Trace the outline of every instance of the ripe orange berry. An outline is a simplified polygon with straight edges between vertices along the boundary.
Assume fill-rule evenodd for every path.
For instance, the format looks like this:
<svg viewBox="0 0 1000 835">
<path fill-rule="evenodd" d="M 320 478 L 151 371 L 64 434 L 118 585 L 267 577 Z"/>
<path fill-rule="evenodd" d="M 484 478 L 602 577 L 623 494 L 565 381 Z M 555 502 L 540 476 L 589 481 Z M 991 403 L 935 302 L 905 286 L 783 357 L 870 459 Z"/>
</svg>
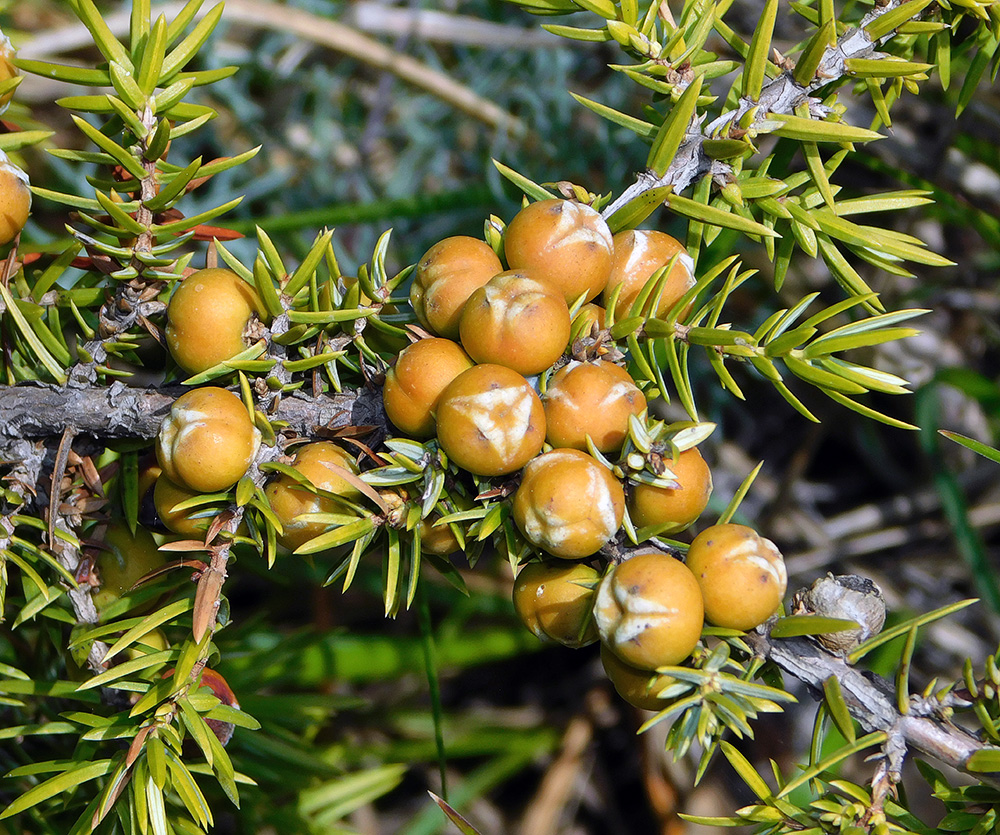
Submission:
<svg viewBox="0 0 1000 835">
<path fill-rule="evenodd" d="M 694 539 L 687 554 L 687 566 L 694 574 L 701 588 L 705 603 L 706 619 L 718 626 L 749 631 L 763 623 L 778 610 L 787 588 L 787 575 L 782 556 L 772 541 L 761 536 L 751 528 L 736 524 L 723 524 L 709 527 Z"/>
<path fill-rule="evenodd" d="M 587 450 L 586 436 L 589 435 L 595 446 L 600 452 L 613 452 L 621 449 L 627 435 L 629 416 L 641 414 L 646 407 L 646 398 L 625 369 L 611 362 L 601 361 L 584 363 L 572 361 L 553 374 L 542 400 L 546 416 L 547 442 L 557 448 L 563 447 Z"/>
<path fill-rule="evenodd" d="M 598 637 L 592 614 L 594 594 L 601 577 L 594 568 L 581 563 L 562 560 L 545 560 L 525 565 L 519 572 L 513 586 L 513 601 L 516 612 L 524 625 L 541 640 L 550 640 L 575 648 L 593 643 Z"/>
<path fill-rule="evenodd" d="M 343 505 L 333 498 L 317 495 L 287 475 L 281 474 L 264 489 L 271 508 L 282 524 L 283 532 L 278 537 L 278 544 L 293 551 L 331 528 L 329 524 L 297 518 L 304 513 L 333 513 L 344 510 Z M 340 474 L 337 469 L 356 474 L 358 470 L 357 463 L 349 453 L 330 442 L 317 442 L 303 446 L 297 451 L 291 466 L 307 478 L 315 488 L 355 502 L 361 498 L 361 492 Z"/>
<path fill-rule="evenodd" d="M 680 453 L 676 461 L 666 461 L 667 465 L 674 474 L 679 485 L 675 488 L 667 488 L 635 482 L 631 487 L 628 502 L 630 518 L 637 527 L 655 526 L 666 526 L 662 532 L 668 533 L 682 530 L 690 525 L 701 515 L 708 503 L 713 487 L 711 472 L 697 448 L 691 448 Z"/>
<path fill-rule="evenodd" d="M 437 417 L 437 436 L 441 448 L 456 464 L 474 474 L 484 476 L 506 475 L 520 469 L 540 452 L 544 443 L 545 425 L 544 411 L 538 395 L 523 376 L 505 366 L 482 364 L 463 372 L 448 385 L 438 402 Z"/>
<path fill-rule="evenodd" d="M 472 292 L 485 284 L 495 275 L 503 271 L 503 266 L 493 249 L 481 240 L 465 236 L 454 236 L 443 240 L 431 247 L 418 262 L 409 295 L 412 307 L 421 324 L 437 335 L 455 340 L 459 339 L 459 319 L 462 309 Z"/>
<path fill-rule="evenodd" d="M 400 352 L 394 366 L 387 371 L 383 392 L 383 400 L 387 416 L 393 424 L 409 437 L 420 439 L 434 437 L 436 425 L 434 415 L 441 394 L 447 385 L 459 374 L 473 366 L 473 361 L 457 343 L 441 338 L 428 338 L 409 345 Z"/>
<path fill-rule="evenodd" d="M 677 680 L 672 677 L 637 668 L 625 663 L 603 643 L 600 650 L 601 661 L 605 672 L 620 697 L 635 707 L 646 710 L 659 711 L 671 704 L 668 700 L 659 698 L 658 694 Z"/>
<path fill-rule="evenodd" d="M 31 203 L 31 194 L 27 174 L 12 162 L 3 151 L 0 151 L 0 247 L 9 243 L 23 230 L 30 213 Z"/>
<path fill-rule="evenodd" d="M 144 528 L 137 525 L 134 536 L 124 524 L 114 523 L 109 525 L 103 539 L 102 548 L 95 561 L 95 568 L 100 585 L 91 595 L 98 612 L 102 613 L 128 591 L 147 573 L 164 565 L 167 561 L 167 555 L 159 550 L 151 534 Z M 151 608 L 151 603 L 144 608 Z"/>
<path fill-rule="evenodd" d="M 607 284 L 611 269 L 613 244 L 611 232 L 600 214 L 589 206 L 571 200 L 549 199 L 530 204 L 515 215 L 504 232 L 504 253 L 511 270 L 530 270 L 535 277 L 558 287 L 569 304 L 583 294 L 588 302 L 601 293 Z"/>
<path fill-rule="evenodd" d="M 218 513 L 218 508 L 197 507 L 186 510 L 174 511 L 175 506 L 200 494 L 196 491 L 189 490 L 176 484 L 166 476 L 161 474 L 156 480 L 153 490 L 153 500 L 159 519 L 167 529 L 174 533 L 192 537 L 203 537 L 211 522 L 212 517 Z"/>
<path fill-rule="evenodd" d="M 420 543 L 422 552 L 440 556 L 447 556 L 460 550 L 460 543 L 451 529 L 448 525 L 434 525 L 436 519 L 432 517 L 419 521 Z"/>
<path fill-rule="evenodd" d="M 624 562 L 613 567 L 605 576 L 598 590 L 595 606 L 595 618 L 601 639 L 621 660 L 634 667 L 645 670 L 655 670 L 660 667 L 678 664 L 690 655 L 699 641 L 704 619 L 704 608 L 700 586 L 692 573 L 681 561 L 651 549 L 638 552 Z"/>
<path fill-rule="evenodd" d="M 613 537 L 621 525 L 624 513 L 624 494 L 620 483 L 608 469 L 588 454 L 572 449 L 557 449 L 534 458 L 525 468 L 522 481 L 514 497 L 513 510 L 514 520 L 524 536 L 535 546 L 557 556 L 575 558 L 585 557 L 595 553 Z"/>
<path fill-rule="evenodd" d="M 506 366 L 526 376 L 537 374 L 551 366 L 563 353 L 569 340 L 571 323 L 568 306 L 561 293 L 552 285 L 536 280 L 527 271 L 508 271 L 493 277 L 487 284 L 473 292 L 463 310 L 460 321 L 461 342 L 469 354 L 477 363 L 493 363 Z"/>
<path fill-rule="evenodd" d="M 176 400 L 161 425 L 157 441 L 157 458 L 165 475 L 179 486 L 198 492 L 207 493 L 229 489 L 246 473 L 260 444 L 260 433 L 253 424 L 241 399 L 226 389 L 206 387 L 188 391 Z"/>
<path fill-rule="evenodd" d="M 18 77 L 20 73 L 13 62 L 16 53 L 9 39 L 0 31 L 0 82 L 4 82 Z M 16 88 L 0 95 L 0 114 L 6 111 L 14 95 Z"/>
<path fill-rule="evenodd" d="M 604 294 L 605 307 L 618 284 L 624 285 L 618 297 L 615 309 L 616 320 L 626 316 L 646 283 L 657 270 L 667 265 L 675 253 L 680 253 L 661 292 L 659 299 L 652 308 L 656 316 L 662 315 L 678 301 L 695 283 L 692 260 L 681 243 L 669 235 L 658 231 L 630 230 L 614 235 L 614 256 L 610 275 Z"/>
<path fill-rule="evenodd" d="M 251 343 L 243 337 L 252 317 L 266 318 L 264 309 L 256 290 L 231 270 L 220 268 L 199 270 L 179 282 L 170 300 L 167 310 L 166 340 L 170 352 L 176 363 L 189 374 L 200 373 L 244 351 Z"/>
</svg>

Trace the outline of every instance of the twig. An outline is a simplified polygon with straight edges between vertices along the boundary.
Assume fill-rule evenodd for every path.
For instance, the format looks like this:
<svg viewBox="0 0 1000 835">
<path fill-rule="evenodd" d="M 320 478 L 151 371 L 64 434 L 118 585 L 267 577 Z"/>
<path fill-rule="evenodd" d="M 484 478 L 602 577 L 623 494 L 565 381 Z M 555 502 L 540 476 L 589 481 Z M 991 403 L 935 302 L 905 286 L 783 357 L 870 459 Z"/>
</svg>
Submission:
<svg viewBox="0 0 1000 835">
<path fill-rule="evenodd" d="M 51 477 L 49 499 L 48 540 L 49 548 L 55 548 L 55 533 L 62 482 L 69 458 L 73 439 L 78 433 L 74 427 L 66 425 L 63 431 L 57 451 Z"/>
<path fill-rule="evenodd" d="M 884 748 L 897 760 L 896 752 L 912 748 L 959 770 L 968 771 L 966 765 L 973 754 L 985 747 L 984 743 L 969 732 L 947 721 L 944 717 L 925 711 L 912 711 L 905 715 L 898 712 L 893 686 L 882 677 L 853 668 L 842 658 L 803 638 L 771 639 L 768 628 L 762 627 L 748 634 L 747 643 L 759 654 L 770 659 L 785 671 L 819 694 L 823 693 L 823 683 L 832 676 L 838 680 L 845 702 L 852 716 L 866 732 L 883 731 L 889 736 Z M 981 772 L 970 772 L 978 781 L 1000 788 L 1000 779 Z M 889 762 L 890 770 L 898 767 L 897 762 Z"/>
<path fill-rule="evenodd" d="M 560 818 L 572 795 L 574 784 L 578 782 L 582 771 L 587 767 L 586 754 L 592 740 L 593 728 L 590 720 L 585 715 L 578 715 L 571 719 L 563 736 L 560 753 L 546 772 L 534 797 L 529 804 L 519 828 L 520 835 L 543 835 L 558 831 Z"/>
<path fill-rule="evenodd" d="M 206 632 L 214 632 L 224 584 L 228 576 L 227 566 L 231 553 L 231 543 L 227 541 L 215 546 L 210 546 L 210 563 L 198 579 L 193 609 L 193 626 L 192 631 L 195 642 L 200 644 Z M 282 452 L 279 446 L 269 447 L 261 445 L 251 465 L 247 474 L 258 487 L 262 487 L 269 474 L 260 470 L 260 465 L 278 458 Z M 235 533 L 243 519 L 245 507 L 234 507 L 224 527 L 231 533 Z"/>
<path fill-rule="evenodd" d="M 71 415 L 79 434 L 104 439 L 153 439 L 174 400 L 187 389 L 136 389 L 117 382 L 108 387 L 93 386 L 77 388 L 37 385 L 0 386 L 0 460 L 18 460 L 12 451 L 20 439 L 58 438 L 64 430 L 67 415 Z M 283 397 L 280 418 L 288 423 L 289 429 L 303 436 L 312 437 L 350 426 L 386 427 L 380 392 L 364 388 L 352 393 L 312 398 L 299 394 Z"/>
<path fill-rule="evenodd" d="M 710 172 L 715 176 L 724 177 L 732 173 L 732 165 L 710 158 L 704 151 L 705 139 L 724 136 L 752 110 L 758 108 L 749 125 L 740 127 L 751 132 L 771 114 L 791 115 L 800 104 L 808 103 L 811 116 L 819 119 L 830 111 L 810 94 L 839 80 L 847 73 L 845 61 L 852 58 L 871 57 L 879 43 L 892 35 L 874 42 L 862 28 L 884 14 L 900 6 L 905 0 L 890 0 L 883 6 L 878 6 L 862 18 L 860 25 L 841 36 L 836 45 L 826 50 L 811 84 L 804 86 L 794 80 L 794 70 L 787 70 L 765 84 L 758 99 L 743 97 L 736 109 L 724 113 L 706 126 L 693 123 L 673 160 L 663 175 L 659 177 L 650 170 L 639 174 L 635 183 L 627 188 L 619 197 L 603 210 L 602 215 L 607 219 L 625 205 L 650 190 L 671 185 L 675 194 L 681 192 L 702 176 Z"/>
</svg>

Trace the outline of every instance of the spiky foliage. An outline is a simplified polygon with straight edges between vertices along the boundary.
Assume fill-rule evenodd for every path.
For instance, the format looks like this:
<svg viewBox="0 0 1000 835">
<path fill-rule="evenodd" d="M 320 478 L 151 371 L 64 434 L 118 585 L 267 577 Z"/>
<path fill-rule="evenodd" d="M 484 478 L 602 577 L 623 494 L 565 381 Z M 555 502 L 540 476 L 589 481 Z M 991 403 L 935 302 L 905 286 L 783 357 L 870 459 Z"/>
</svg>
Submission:
<svg viewBox="0 0 1000 835">
<path fill-rule="evenodd" d="M 421 575 L 430 567 L 464 592 L 466 581 L 454 563 L 421 547 L 428 529 L 447 527 L 470 564 L 497 553 L 516 566 L 539 555 L 510 517 L 517 476 L 474 476 L 451 461 L 436 441 L 400 436 L 381 412 L 378 388 L 398 352 L 421 333 L 404 291 L 412 269 L 388 270 L 389 232 L 381 236 L 356 278 L 342 275 L 330 230 L 321 231 L 296 264 L 260 229 L 256 257 L 245 264 L 225 246 L 236 235 L 215 224 L 241 197 L 186 215 L 189 193 L 255 156 L 257 148 L 212 161 L 176 159 L 170 145 L 200 129 L 216 115 L 197 95 L 236 69 L 189 70 L 223 15 L 192 0 L 170 21 L 134 0 L 127 38 L 117 38 L 91 0 L 71 4 L 104 60 L 92 69 L 21 60 L 21 70 L 89 89 L 61 100 L 87 149 L 46 148 L 81 174 L 77 193 L 34 186 L 35 197 L 67 208 L 66 237 L 34 251 L 15 242 L 3 267 L 0 454 L 6 462 L 0 532 L 0 609 L 22 640 L 0 665 L 0 701 L 8 710 L 1 738 L 28 740 L 22 751 L 2 755 L 14 791 L 1 816 L 38 832 L 206 832 L 219 814 L 207 796 L 218 789 L 236 805 L 252 771 L 267 790 L 296 792 L 297 820 L 326 831 L 351 810 L 399 784 L 404 767 L 368 764 L 316 738 L 342 703 L 254 695 L 253 688 L 285 683 L 267 661 L 275 651 L 301 662 L 300 682 L 314 683 L 330 670 L 325 650 L 360 677 L 425 668 L 435 689 L 436 660 Z M 620 453 L 592 455 L 624 483 L 672 487 L 671 463 L 715 429 L 700 417 L 692 368 L 710 368 L 728 392 L 742 400 L 739 365 L 754 370 L 806 418 L 816 419 L 797 393 L 810 386 L 847 408 L 897 427 L 909 427 L 859 397 L 907 393 L 906 380 L 857 361 L 853 352 L 912 336 L 917 309 L 888 311 L 858 270 L 862 261 L 894 277 L 948 262 L 909 234 L 852 217 L 898 213 L 929 202 L 922 190 L 857 195 L 837 185 L 837 170 L 888 127 L 893 106 L 938 68 L 946 86 L 958 62 L 967 65 L 957 107 L 963 108 L 997 55 L 999 16 L 995 3 L 889 2 L 837 12 L 832 2 L 791 4 L 803 24 L 799 46 L 781 56 L 771 45 L 780 4 L 767 0 L 754 32 L 738 33 L 725 22 L 733 3 L 690 0 L 680 9 L 632 0 L 534 0 L 519 4 L 538 14 L 590 13 L 590 26 L 545 25 L 567 39 L 615 44 L 627 62 L 612 67 L 649 96 L 640 116 L 579 97 L 584 106 L 648 143 L 647 170 L 612 200 L 570 183 L 540 185 L 501 162 L 496 167 L 532 201 L 563 195 L 599 209 L 614 232 L 635 228 L 661 207 L 687 221 L 686 243 L 698 280 L 664 313 L 655 304 L 677 258 L 653 276 L 628 310 L 616 312 L 612 296 L 604 326 L 575 332 L 570 358 L 626 360 L 646 400 L 679 401 L 689 419 L 667 423 L 645 412 L 633 418 Z M 850 619 L 799 612 L 750 634 L 709 627 L 686 665 L 659 670 L 674 680 L 657 694 L 665 706 L 646 726 L 671 720 L 667 743 L 677 757 L 699 749 L 699 776 L 720 749 L 760 801 L 715 824 L 758 823 L 762 832 L 930 831 L 889 796 L 910 746 L 976 774 L 995 770 L 997 664 L 989 658 L 983 685 L 969 672 L 964 696 L 948 685 L 911 698 L 907 673 L 917 627 L 954 612 L 954 606 L 900 624 L 854 649 L 846 661 L 802 639 L 852 627 Z M 143 458 L 166 407 L 181 387 L 211 383 L 236 389 L 264 441 L 247 474 L 229 491 L 190 498 L 172 510 L 205 512 L 212 520 L 203 538 L 169 542 L 161 549 L 176 556 L 97 613 L 93 570 L 111 526 L 136 532 L 141 516 Z M 237 555 L 269 580 L 349 586 L 375 562 L 386 616 L 421 605 L 422 638 L 303 649 L 239 632 L 247 613 L 230 610 L 225 591 Z M 172 287 L 204 259 L 225 264 L 257 292 L 264 309 L 246 351 L 190 377 L 165 359 L 162 316 Z M 824 700 L 807 771 L 771 787 L 722 735 L 753 736 L 753 720 L 791 700 L 779 669 L 823 690 Z M 803 255 L 823 260 L 838 298 L 811 291 L 754 322 L 737 323 L 726 304 L 750 281 L 781 290 L 791 264 Z M 308 518 L 328 530 L 295 549 L 314 563 L 278 556 L 282 526 L 263 487 L 274 472 L 334 505 Z M 343 472 L 355 491 L 347 497 L 309 484 L 283 454 L 291 442 L 333 436 L 360 452 L 360 473 Z M 960 790 L 928 767 L 927 778 L 950 808 L 949 829 L 979 832 L 995 814 L 994 789 Z M 849 666 L 896 634 L 908 636 L 891 698 Z M 642 543 L 680 554 L 686 546 L 659 538 L 660 527 L 636 528 L 626 514 L 621 531 L 594 560 L 612 564 Z M 528 639 L 485 629 L 462 649 L 482 659 L 517 654 Z M 881 757 L 870 788 L 831 775 L 841 760 L 872 749 Z M 270 730 L 231 759 L 217 733 L 220 722 L 255 729 L 267 721 Z M 242 711 L 204 677 L 231 649 L 231 683 L 244 702 Z M 504 768 L 516 769 L 556 741 L 545 733 L 524 742 Z M 970 708 L 986 737 L 966 739 L 949 724 L 954 710 Z M 43 130 L 4 133 L 0 148 L 15 151 L 50 138 Z M 761 246 L 775 269 L 764 277 L 731 252 Z M 875 113 L 867 127 L 851 124 L 847 103 L 861 97 Z M 484 239 L 501 255 L 504 221 L 493 215 L 485 221 Z M 721 517 L 732 519 L 757 472 L 753 471 Z M 150 373 L 151 389 L 125 388 L 115 380 Z M 822 746 L 831 726 L 846 740 L 831 753 Z M 791 794 L 809 782 L 816 797 L 800 804 Z M 406 759 L 406 749 L 386 747 L 384 761 Z M 947 741 L 930 751 L 929 726 Z M 295 768 L 289 783 L 271 759 Z M 709 50 L 720 38 L 733 58 Z M 975 34 L 953 45 L 958 26 Z M 456 825 L 469 825 L 441 800 Z M 538 379 L 543 393 L 555 368 Z"/>
</svg>

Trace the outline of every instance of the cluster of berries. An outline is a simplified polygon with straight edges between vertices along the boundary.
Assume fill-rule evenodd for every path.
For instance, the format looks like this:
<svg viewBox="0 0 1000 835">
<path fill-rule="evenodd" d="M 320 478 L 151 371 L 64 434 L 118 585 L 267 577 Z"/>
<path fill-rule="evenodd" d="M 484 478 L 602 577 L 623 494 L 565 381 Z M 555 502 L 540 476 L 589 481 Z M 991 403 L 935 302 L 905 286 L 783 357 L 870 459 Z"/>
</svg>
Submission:
<svg viewBox="0 0 1000 835">
<path fill-rule="evenodd" d="M 598 213 L 581 203 L 553 199 L 531 204 L 514 217 L 502 236 L 505 267 L 492 247 L 476 239 L 454 236 L 435 244 L 418 263 L 409 298 L 417 318 L 432 335 L 405 348 L 385 379 L 384 403 L 389 420 L 408 437 L 435 438 L 452 461 L 477 476 L 496 477 L 521 471 L 511 511 L 519 531 L 544 558 L 523 566 L 514 585 L 514 604 L 522 620 L 537 636 L 579 647 L 601 639 L 605 668 L 623 697 L 642 707 L 664 707 L 657 695 L 670 684 L 656 670 L 688 659 L 700 639 L 704 622 L 735 629 L 752 629 L 777 612 L 788 584 L 781 555 L 770 541 L 741 525 L 715 525 L 694 539 L 685 563 L 654 548 L 643 548 L 602 574 L 583 559 L 596 555 L 619 531 L 627 507 L 632 525 L 674 532 L 690 526 L 706 508 L 712 487 L 711 472 L 696 448 L 687 448 L 667 463 L 674 480 L 670 486 L 620 478 L 590 451 L 615 456 L 628 438 L 630 417 L 644 416 L 647 405 L 643 392 L 623 366 L 599 357 L 572 358 L 571 336 L 601 329 L 607 307 L 625 317 L 656 275 L 661 294 L 645 308 L 652 315 L 666 315 L 694 284 L 690 261 L 679 242 L 661 232 L 629 231 L 613 236 Z M 534 376 L 553 369 L 540 396 Z"/>
<path fill-rule="evenodd" d="M 680 664 L 697 648 L 706 619 L 711 625 L 748 631 L 765 622 L 778 611 L 786 590 L 787 577 L 782 556 L 774 544 L 749 527 L 730 523 L 711 526 L 699 534 L 690 545 L 685 562 L 652 547 L 642 547 L 602 574 L 587 563 L 552 558 L 526 564 L 518 573 L 513 590 L 514 606 L 523 623 L 540 638 L 579 648 L 600 640 L 603 668 L 619 694 L 628 702 L 643 709 L 660 710 L 670 705 L 661 696 L 674 682 L 659 669 Z"/>
<path fill-rule="evenodd" d="M 27 222 L 31 206 L 31 193 L 27 174 L 10 160 L 4 151 L 0 150 L 0 247 L 8 244 L 18 236 Z M 6 111 L 13 97 L 15 86 L 10 83 L 19 78 L 19 73 L 13 62 L 15 56 L 15 52 L 8 38 L 0 31 L 0 88 L 5 91 L 0 93 L 0 115 Z"/>
<path fill-rule="evenodd" d="M 646 397 L 626 369 L 600 355 L 574 357 L 571 335 L 599 333 L 608 303 L 626 314 L 653 276 L 669 266 L 654 312 L 670 310 L 694 284 L 690 260 L 677 240 L 661 232 L 629 231 L 613 236 L 600 214 L 585 204 L 554 198 L 527 205 L 504 230 L 502 250 L 508 270 L 492 247 L 477 239 L 453 236 L 434 245 L 418 263 L 409 296 L 417 320 L 433 335 L 404 348 L 387 374 L 383 392 L 387 417 L 405 436 L 422 439 L 436 438 L 442 451 L 462 469 L 482 477 L 501 477 L 523 470 L 512 511 L 521 534 L 538 549 L 559 557 L 581 558 L 594 554 L 614 536 L 622 525 L 627 500 L 635 524 L 690 523 L 704 508 L 712 483 L 699 453 L 692 449 L 682 455 L 681 469 L 702 469 L 703 489 L 682 491 L 689 507 L 679 514 L 678 491 L 638 483 L 627 498 L 620 480 L 588 451 L 617 455 L 628 436 L 629 420 L 646 412 Z M 540 396 L 536 376 L 545 373 L 545 389 Z"/>
<path fill-rule="evenodd" d="M 660 443 L 646 455 L 635 452 L 634 425 L 648 426 L 646 397 L 604 329 L 606 310 L 620 320 L 640 307 L 649 316 L 676 315 L 694 281 L 691 260 L 678 241 L 655 230 L 612 233 L 598 212 L 577 201 L 552 199 L 529 204 L 512 219 L 496 249 L 479 239 L 452 236 L 432 246 L 415 268 L 409 295 L 418 338 L 398 353 L 384 375 L 383 400 L 392 435 L 437 443 L 444 464 L 474 477 L 478 490 L 511 495 L 510 514 L 527 548 L 542 559 L 523 565 L 514 587 L 515 607 L 537 635 L 577 647 L 601 638 L 607 671 L 626 699 L 649 707 L 664 686 L 657 669 L 684 661 L 698 645 L 704 622 L 739 629 L 753 628 L 777 611 L 787 585 L 781 556 L 770 542 L 738 524 L 714 526 L 693 540 L 685 563 L 652 547 L 641 547 L 602 574 L 594 565 L 628 519 L 633 528 L 669 534 L 689 527 L 705 510 L 712 490 L 711 471 L 693 444 Z M 212 387 L 194 389 L 178 399 L 163 424 L 157 446 L 160 472 L 153 499 L 164 526 L 181 535 L 203 535 L 217 509 L 201 506 L 195 497 L 231 490 L 253 461 L 261 437 L 245 404 L 232 392 Z M 176 287 L 167 310 L 166 342 L 175 361 L 185 371 L 197 375 L 244 351 L 267 327 L 270 319 L 255 288 L 228 269 L 196 271 Z M 332 442 L 301 445 L 290 465 L 265 487 L 281 547 L 295 551 L 331 527 L 320 520 L 361 499 L 357 459 Z M 421 548 L 446 555 L 460 546 L 448 525 L 434 525 L 435 515 L 421 521 Z M 388 492 L 405 505 L 405 488 Z"/>
</svg>

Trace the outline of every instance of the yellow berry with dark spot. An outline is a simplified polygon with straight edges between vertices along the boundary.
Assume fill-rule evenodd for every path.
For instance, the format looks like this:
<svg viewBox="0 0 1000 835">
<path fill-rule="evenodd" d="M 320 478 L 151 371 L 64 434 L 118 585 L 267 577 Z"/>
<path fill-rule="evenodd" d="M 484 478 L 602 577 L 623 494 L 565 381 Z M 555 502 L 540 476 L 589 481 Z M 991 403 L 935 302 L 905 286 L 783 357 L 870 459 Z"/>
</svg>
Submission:
<svg viewBox="0 0 1000 835">
<path fill-rule="evenodd" d="M 227 390 L 215 387 L 206 387 L 188 391 L 176 400 L 162 423 L 157 440 L 157 457 L 165 475 L 179 486 L 196 492 L 207 493 L 228 490 L 246 473 L 260 444 L 260 433 L 251 421 L 246 408 L 240 398 Z"/>
<path fill-rule="evenodd" d="M 200 492 L 187 489 L 173 482 L 165 475 L 161 474 L 156 480 L 153 490 L 153 504 L 156 510 L 156 514 L 163 526 L 173 533 L 196 539 L 203 539 L 215 519 L 224 509 L 218 501 L 197 505 L 184 509 L 176 509 L 178 505 L 201 496 Z M 246 535 L 248 531 L 245 520 L 240 523 L 235 533 Z"/>
<path fill-rule="evenodd" d="M 167 310 L 167 324 L 165 332 L 168 349 L 177 364 L 189 374 L 197 374 L 233 357 L 247 349 L 252 343 L 245 335 L 253 317 L 266 318 L 262 303 L 255 289 L 231 270 L 220 268 L 198 270 L 180 281 L 171 298 Z"/>
<path fill-rule="evenodd" d="M 264 489 L 271 508 L 282 524 L 284 530 L 278 537 L 278 544 L 293 551 L 331 528 L 328 523 L 300 518 L 303 514 L 351 512 L 334 498 L 319 495 L 300 484 L 289 475 L 281 474 Z M 291 466 L 305 477 L 311 485 L 317 489 L 353 501 L 361 500 L 361 491 L 345 477 L 344 473 L 355 475 L 359 471 L 355 459 L 345 450 L 330 442 L 317 442 L 303 446 L 297 451 Z"/>
<path fill-rule="evenodd" d="M 550 284 L 536 279 L 530 270 L 504 272 L 492 278 L 487 284 L 473 292 L 463 309 L 460 321 L 460 334 L 463 347 L 476 362 L 502 364 L 526 376 L 538 374 L 551 366 L 563 353 L 569 341 L 571 323 L 568 306 L 561 292 Z"/>
<path fill-rule="evenodd" d="M 541 640 L 551 640 L 570 647 L 581 647 L 594 642 L 598 637 L 592 614 L 595 590 L 601 577 L 595 569 L 582 563 L 563 560 L 544 560 L 523 566 L 515 579 L 513 593 L 514 607 L 521 621 Z"/>
<path fill-rule="evenodd" d="M 442 392 L 453 379 L 474 365 L 472 360 L 459 344 L 444 338 L 426 338 L 411 344 L 399 353 L 395 365 L 387 371 L 383 391 L 383 403 L 389 420 L 408 437 L 422 439 L 434 437 L 436 428 L 435 414 Z"/>
<path fill-rule="evenodd" d="M 24 171 L 10 161 L 4 152 L 0 150 L 0 247 L 9 243 L 23 230 L 30 213 L 31 203 L 31 195 L 28 178 Z"/>
<path fill-rule="evenodd" d="M 546 416 L 547 442 L 554 447 L 565 447 L 586 450 L 588 434 L 597 450 L 607 453 L 620 450 L 627 436 L 630 416 L 641 414 L 646 407 L 646 398 L 625 369 L 613 363 L 604 361 L 590 362 L 571 361 L 556 372 L 549 381 L 543 400 Z"/>
<path fill-rule="evenodd" d="M 602 643 L 600 651 L 601 661 L 605 672 L 619 696 L 627 702 L 640 709 L 659 711 L 670 705 L 670 701 L 659 698 L 659 693 L 677 681 L 670 676 L 634 667 L 626 663 Z"/>
<path fill-rule="evenodd" d="M 598 590 L 595 606 L 595 618 L 602 642 L 624 662 L 639 669 L 650 670 L 678 664 L 690 655 L 699 641 L 704 621 L 704 606 L 700 587 L 694 575 L 685 564 L 664 553 L 650 549 L 639 551 L 607 572 Z"/>
<path fill-rule="evenodd" d="M 686 561 L 701 587 L 705 605 L 706 618 L 716 626 L 744 630 L 750 630 L 765 622 L 778 610 L 787 588 L 787 574 L 782 556 L 774 544 L 747 526 L 729 523 L 712 526 L 701 532 L 691 544 Z"/>
<path fill-rule="evenodd" d="M 690 526 L 705 510 L 712 492 L 713 484 L 710 470 L 697 448 L 691 448 L 680 453 L 676 461 L 666 460 L 666 464 L 678 483 L 676 487 L 663 487 L 642 483 L 635 483 L 631 486 L 628 503 L 630 518 L 636 527 L 663 526 L 661 532 L 676 532 Z"/>
<path fill-rule="evenodd" d="M 444 239 L 432 246 L 418 262 L 409 294 L 411 305 L 420 323 L 434 334 L 454 340 L 459 339 L 459 320 L 463 308 L 472 293 L 504 269 L 500 260 L 489 245 L 478 239 L 466 236 L 455 236 Z"/>
<path fill-rule="evenodd" d="M 622 523 L 624 512 L 624 494 L 620 483 L 608 468 L 589 455 L 576 449 L 557 449 L 534 458 L 525 468 L 520 486 L 514 496 L 513 517 L 522 534 L 535 546 L 555 556 L 581 558 L 595 553 L 614 537 Z"/>
<path fill-rule="evenodd" d="M 548 199 L 527 205 L 513 218 L 504 233 L 504 251 L 510 270 L 528 270 L 539 280 L 547 282 L 559 288 L 569 304 L 582 295 L 587 302 L 599 295 L 606 287 L 611 271 L 613 244 L 611 232 L 601 215 L 590 206 L 570 200 Z"/>
<path fill-rule="evenodd" d="M 605 307 L 609 302 L 616 288 L 620 286 L 615 309 L 616 319 L 621 319 L 628 315 L 633 304 L 655 272 L 669 264 L 673 256 L 678 256 L 658 297 L 649 307 L 654 316 L 663 316 L 695 283 L 693 272 L 693 261 L 682 244 L 671 236 L 658 231 L 628 230 L 614 235 L 614 255 L 610 275 L 604 295 Z"/>
<path fill-rule="evenodd" d="M 460 550 L 460 543 L 454 533 L 448 525 L 435 525 L 431 519 L 423 519 L 419 523 L 421 552 L 444 557 Z"/>
</svg>

